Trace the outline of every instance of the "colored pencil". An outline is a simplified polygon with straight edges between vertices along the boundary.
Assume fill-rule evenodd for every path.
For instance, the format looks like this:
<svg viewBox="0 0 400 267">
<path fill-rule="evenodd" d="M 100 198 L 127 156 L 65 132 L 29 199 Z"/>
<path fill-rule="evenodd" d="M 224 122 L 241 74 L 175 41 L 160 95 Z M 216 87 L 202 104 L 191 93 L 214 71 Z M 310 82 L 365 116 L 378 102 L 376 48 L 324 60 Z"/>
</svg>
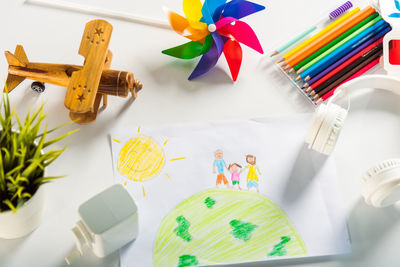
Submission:
<svg viewBox="0 0 400 267">
<path fill-rule="evenodd" d="M 387 27 L 376 36 L 370 39 L 347 55 L 336 62 L 328 68 L 311 79 L 304 85 L 306 86 L 310 85 L 314 83 L 320 79 L 339 66 L 353 56 L 362 50 L 366 47 L 373 43 L 375 43 L 379 42 L 379 39 L 383 38 L 383 36 L 392 28 L 388 27 Z"/>
<path fill-rule="evenodd" d="M 331 30 L 342 23 L 348 19 L 352 16 L 360 11 L 360 8 L 356 8 L 343 15 L 342 17 L 331 23 L 326 27 L 316 34 L 316 35 L 305 41 L 293 49 L 286 53 L 286 54 L 282 57 L 287 58 L 291 56 L 310 44 L 315 40 L 323 36 Z"/>
<path fill-rule="evenodd" d="M 305 47 L 289 57 L 285 58 L 285 62 L 289 65 L 293 67 L 294 66 L 333 40 L 371 15 L 376 11 L 370 5 L 359 12 L 350 17 L 329 31 L 324 35 L 318 38 Z"/>
<path fill-rule="evenodd" d="M 349 41 L 344 45 L 337 49 L 329 55 L 319 61 L 308 69 L 303 72 L 300 76 L 302 78 L 308 77 L 312 78 L 313 77 L 328 67 L 333 64 L 342 57 L 349 53 L 365 42 L 369 39 L 377 35 L 381 31 L 389 25 L 384 21 L 382 20 L 367 29 L 360 34 Z"/>
<path fill-rule="evenodd" d="M 319 86 L 326 86 L 325 83 L 327 81 L 338 73 L 345 68 L 358 59 L 362 57 L 371 50 L 377 47 L 382 44 L 383 37 L 378 41 L 373 43 L 363 49 L 351 57 L 336 68 L 320 79 L 314 83 L 310 84 L 307 89 L 306 92 L 307 93 L 311 92 L 311 90 L 318 91 Z"/>
<path fill-rule="evenodd" d="M 373 61 L 381 56 L 382 52 L 382 48 L 375 53 L 370 55 L 363 59 L 364 61 L 360 64 L 354 65 L 356 66 L 348 69 L 350 70 L 347 71 L 333 83 L 328 86 L 321 91 L 313 97 L 313 100 L 316 101 L 322 96 L 324 95 L 353 75 Z"/>
<path fill-rule="evenodd" d="M 281 58 L 281 59 L 276 62 L 279 63 L 284 62 L 284 58 Z"/>
<path fill-rule="evenodd" d="M 346 45 L 347 45 L 353 40 L 362 36 L 363 32 L 367 31 L 372 28 L 370 27 L 376 24 L 383 19 L 379 16 L 374 19 L 363 26 L 330 48 L 309 62 L 301 68 L 301 73 L 310 68 L 315 64 L 327 57 L 332 55 L 334 53 L 340 48 Z"/>
<path fill-rule="evenodd" d="M 317 26 L 313 26 L 291 40 L 287 43 L 282 46 L 274 51 L 271 55 L 271 57 L 272 57 L 282 52 L 305 37 L 306 36 L 317 29 Z"/>
<path fill-rule="evenodd" d="M 382 43 L 381 43 L 367 51 L 359 57 L 353 61 L 342 65 L 335 70 L 336 72 L 330 77 L 312 90 L 312 94 L 310 94 L 311 96 L 315 94 L 318 94 L 328 87 L 332 84 L 336 82 L 339 78 L 343 76 L 348 72 L 352 70 L 365 61 L 380 51 L 382 51 Z"/>
<path fill-rule="evenodd" d="M 376 12 L 370 16 L 366 19 L 362 21 L 352 28 L 331 42 L 314 53 L 292 68 L 297 71 L 312 61 L 331 48 L 342 41 L 346 38 L 354 33 L 365 25 L 380 15 Z"/>
<path fill-rule="evenodd" d="M 331 90 L 327 93 L 325 94 L 316 101 L 316 104 L 319 104 L 324 101 L 331 97 L 337 88 L 344 83 L 358 77 L 362 75 L 378 64 L 380 60 L 379 56 L 378 58 L 374 60 L 357 72 L 347 79 Z"/>
</svg>

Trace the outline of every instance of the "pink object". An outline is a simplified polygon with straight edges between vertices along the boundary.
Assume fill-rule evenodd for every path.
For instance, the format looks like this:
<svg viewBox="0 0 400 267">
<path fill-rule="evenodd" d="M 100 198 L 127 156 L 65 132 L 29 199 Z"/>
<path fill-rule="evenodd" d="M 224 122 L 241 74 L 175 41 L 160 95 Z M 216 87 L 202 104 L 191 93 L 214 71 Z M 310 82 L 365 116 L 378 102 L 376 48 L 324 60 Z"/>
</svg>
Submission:
<svg viewBox="0 0 400 267">
<path fill-rule="evenodd" d="M 232 172 L 231 180 L 234 181 L 239 181 L 240 180 L 239 176 L 240 178 L 240 174 L 237 172 Z"/>
<path fill-rule="evenodd" d="M 225 24 L 225 26 L 217 30 L 219 34 L 232 39 L 232 38 L 245 45 L 246 45 L 260 53 L 263 54 L 263 50 L 259 41 L 255 33 L 248 24 L 238 20 L 234 21 L 232 21 L 232 23 Z"/>
<path fill-rule="evenodd" d="M 232 17 L 227 17 L 223 18 L 216 22 L 215 25 L 217 29 L 217 30 L 224 27 L 225 26 L 230 23 L 238 21 L 238 20 Z"/>
</svg>

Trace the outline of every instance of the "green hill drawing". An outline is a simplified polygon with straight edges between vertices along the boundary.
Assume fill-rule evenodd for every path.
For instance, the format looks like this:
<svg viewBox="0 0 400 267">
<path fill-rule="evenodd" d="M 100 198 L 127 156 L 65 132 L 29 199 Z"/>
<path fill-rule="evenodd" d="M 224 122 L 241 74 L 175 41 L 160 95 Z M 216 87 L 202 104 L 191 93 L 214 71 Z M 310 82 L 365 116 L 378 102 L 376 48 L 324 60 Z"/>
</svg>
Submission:
<svg viewBox="0 0 400 267">
<path fill-rule="evenodd" d="M 305 246 L 301 238 L 289 221 L 284 212 L 276 205 L 266 197 L 260 194 L 251 192 L 226 189 L 211 189 L 192 196 L 184 201 L 171 211 L 162 221 L 157 234 L 153 251 L 153 262 L 155 267 L 179 267 L 225 263 L 235 263 L 264 260 L 272 258 L 300 256 L 307 254 Z"/>
</svg>

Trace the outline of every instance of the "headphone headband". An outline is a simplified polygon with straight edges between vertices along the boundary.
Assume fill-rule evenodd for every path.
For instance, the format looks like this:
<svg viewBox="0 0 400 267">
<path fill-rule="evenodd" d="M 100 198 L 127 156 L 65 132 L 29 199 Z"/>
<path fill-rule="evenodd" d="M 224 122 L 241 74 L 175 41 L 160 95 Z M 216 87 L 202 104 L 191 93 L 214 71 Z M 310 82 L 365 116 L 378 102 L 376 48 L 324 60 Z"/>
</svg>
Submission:
<svg viewBox="0 0 400 267">
<path fill-rule="evenodd" d="M 332 97 L 329 99 L 328 104 L 332 102 L 339 96 L 344 93 L 346 93 L 350 90 L 356 90 L 366 88 L 370 88 L 381 89 L 391 91 L 396 94 L 400 95 L 400 79 L 392 76 L 382 75 L 368 75 L 364 76 L 358 77 L 343 84 L 336 89 Z"/>
</svg>

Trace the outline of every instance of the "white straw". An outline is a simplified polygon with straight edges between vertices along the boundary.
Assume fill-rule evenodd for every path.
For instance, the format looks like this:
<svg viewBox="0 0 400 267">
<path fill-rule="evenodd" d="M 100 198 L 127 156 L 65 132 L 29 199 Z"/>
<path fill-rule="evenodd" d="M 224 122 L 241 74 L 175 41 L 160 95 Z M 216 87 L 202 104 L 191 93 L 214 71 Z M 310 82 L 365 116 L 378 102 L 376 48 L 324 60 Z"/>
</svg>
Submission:
<svg viewBox="0 0 400 267">
<path fill-rule="evenodd" d="M 47 7 L 55 8 L 84 13 L 97 16 L 101 16 L 113 18 L 127 21 L 142 24 L 160 28 L 171 29 L 171 26 L 165 21 L 157 19 L 141 16 L 131 14 L 122 12 L 113 11 L 89 6 L 76 3 L 59 0 L 25 0 L 25 3 L 35 5 Z"/>
</svg>

